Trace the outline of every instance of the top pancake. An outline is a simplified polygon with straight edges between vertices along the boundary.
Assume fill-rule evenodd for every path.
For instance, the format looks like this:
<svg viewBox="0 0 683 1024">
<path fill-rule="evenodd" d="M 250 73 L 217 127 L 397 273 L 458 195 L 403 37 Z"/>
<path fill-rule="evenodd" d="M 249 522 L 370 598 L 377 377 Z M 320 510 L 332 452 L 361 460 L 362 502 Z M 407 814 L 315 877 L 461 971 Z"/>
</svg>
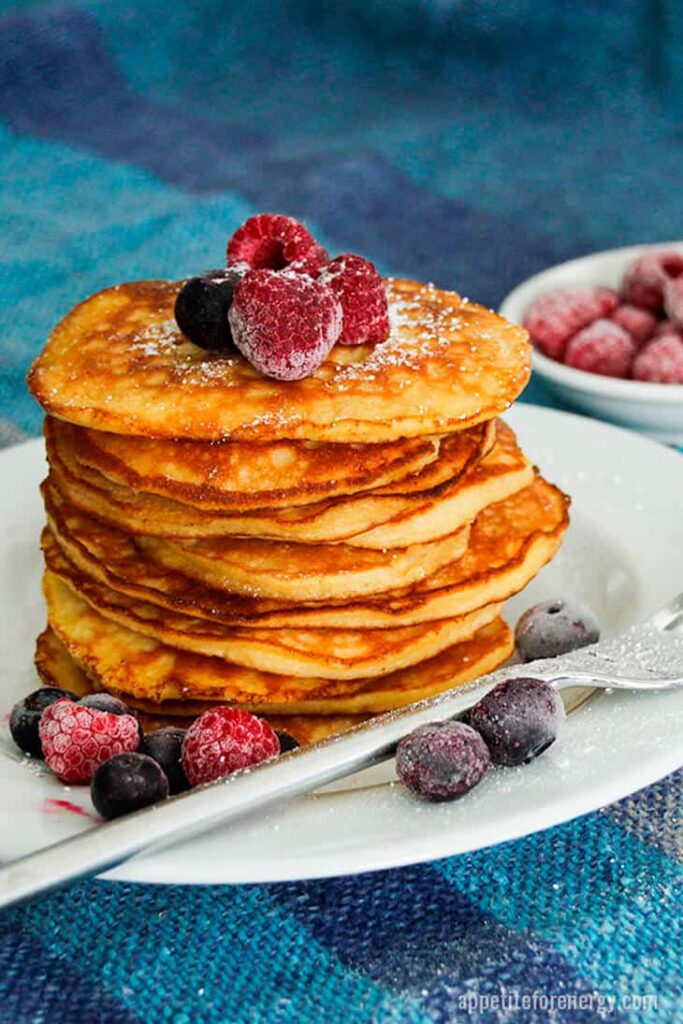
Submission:
<svg viewBox="0 0 683 1024">
<path fill-rule="evenodd" d="M 525 330 L 455 294 L 411 281 L 387 281 L 391 326 L 390 338 L 375 346 L 336 346 L 322 365 L 307 379 L 283 383 L 264 377 L 236 352 L 211 353 L 194 346 L 179 330 L 172 315 L 179 283 L 146 281 L 124 284 L 99 293 L 81 303 L 56 327 L 28 377 L 31 390 L 46 411 L 78 425 L 114 433 L 151 437 L 215 441 L 228 438 L 263 442 L 284 439 L 354 443 L 383 443 L 401 437 L 425 436 L 461 430 L 493 418 L 510 406 L 527 382 L 530 371 L 530 351 Z"/>
</svg>

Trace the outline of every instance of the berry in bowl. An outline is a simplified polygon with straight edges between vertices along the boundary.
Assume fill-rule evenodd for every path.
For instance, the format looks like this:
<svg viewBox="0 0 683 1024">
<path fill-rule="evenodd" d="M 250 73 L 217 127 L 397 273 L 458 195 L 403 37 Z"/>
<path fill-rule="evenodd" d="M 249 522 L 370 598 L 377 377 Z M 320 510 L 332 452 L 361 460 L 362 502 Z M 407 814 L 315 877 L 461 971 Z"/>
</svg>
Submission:
<svg viewBox="0 0 683 1024">
<path fill-rule="evenodd" d="M 605 251 L 564 263 L 531 277 L 508 294 L 500 309 L 502 316 L 525 325 L 534 345 L 533 370 L 558 397 L 581 412 L 632 428 L 670 443 L 683 444 L 683 241 Z"/>
</svg>

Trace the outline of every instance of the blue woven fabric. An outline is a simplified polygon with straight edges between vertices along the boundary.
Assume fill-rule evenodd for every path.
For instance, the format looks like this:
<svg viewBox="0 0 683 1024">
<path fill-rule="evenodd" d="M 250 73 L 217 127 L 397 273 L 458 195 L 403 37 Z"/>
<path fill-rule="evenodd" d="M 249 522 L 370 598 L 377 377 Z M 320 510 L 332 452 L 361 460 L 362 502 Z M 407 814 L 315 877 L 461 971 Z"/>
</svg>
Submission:
<svg viewBox="0 0 683 1024">
<path fill-rule="evenodd" d="M 360 250 L 387 272 L 436 281 L 494 306 L 514 283 L 550 263 L 595 249 L 681 234 L 683 8 L 674 0 L 548 2 L 476 0 L 353 0 L 332 6 L 299 0 L 226 4 L 217 0 L 21 4 L 0 1 L 0 404 L 0 445 L 39 432 L 41 416 L 24 387 L 25 371 L 53 323 L 83 296 L 114 281 L 151 276 L 175 277 L 220 264 L 227 236 L 247 215 L 266 208 L 301 216 L 332 251 Z M 423 866 L 357 877 L 274 886 L 162 887 L 90 882 L 0 918 L 0 1022 L 11 1024 L 364 1024 L 478 1021 L 682 1021 L 683 774 L 679 773 L 610 808 L 519 842 Z M 550 403 L 534 383 L 524 399 Z"/>
</svg>

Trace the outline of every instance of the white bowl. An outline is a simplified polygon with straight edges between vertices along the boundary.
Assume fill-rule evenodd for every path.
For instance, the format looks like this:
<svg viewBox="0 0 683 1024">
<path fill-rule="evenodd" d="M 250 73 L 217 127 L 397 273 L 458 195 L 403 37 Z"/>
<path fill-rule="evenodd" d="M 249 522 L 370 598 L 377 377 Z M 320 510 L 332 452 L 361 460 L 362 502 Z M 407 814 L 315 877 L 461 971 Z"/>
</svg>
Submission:
<svg viewBox="0 0 683 1024">
<path fill-rule="evenodd" d="M 533 372 L 564 402 L 586 414 L 628 427 L 669 443 L 683 445 L 683 385 L 665 384 L 615 379 L 568 367 L 547 357 L 535 349 L 533 356 Z M 500 307 L 500 313 L 510 321 L 521 322 L 532 302 L 542 294 L 560 287 L 576 285 L 601 285 L 618 289 L 626 267 L 647 249 L 670 248 L 683 253 L 683 241 L 675 241 L 621 248 L 597 253 L 557 265 L 526 280 L 509 293 Z"/>
</svg>

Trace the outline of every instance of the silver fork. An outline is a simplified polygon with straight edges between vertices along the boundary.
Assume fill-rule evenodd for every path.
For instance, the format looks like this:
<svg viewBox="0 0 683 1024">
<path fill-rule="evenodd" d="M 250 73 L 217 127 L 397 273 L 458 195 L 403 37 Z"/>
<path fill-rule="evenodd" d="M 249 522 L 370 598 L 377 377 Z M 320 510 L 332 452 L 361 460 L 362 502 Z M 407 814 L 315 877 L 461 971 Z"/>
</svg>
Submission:
<svg viewBox="0 0 683 1024">
<path fill-rule="evenodd" d="M 459 717 L 502 679 L 522 675 L 542 678 L 560 688 L 577 685 L 605 689 L 658 690 L 683 687 L 683 638 L 674 631 L 683 621 L 683 593 L 642 624 L 613 639 L 555 659 L 510 666 L 475 681 L 380 716 L 345 733 L 254 767 L 116 820 L 101 825 L 5 865 L 0 870 L 0 908 L 16 904 L 114 866 L 143 851 L 150 852 L 278 802 L 283 802 L 393 757 L 398 741 L 415 727 L 430 721 Z"/>
</svg>

